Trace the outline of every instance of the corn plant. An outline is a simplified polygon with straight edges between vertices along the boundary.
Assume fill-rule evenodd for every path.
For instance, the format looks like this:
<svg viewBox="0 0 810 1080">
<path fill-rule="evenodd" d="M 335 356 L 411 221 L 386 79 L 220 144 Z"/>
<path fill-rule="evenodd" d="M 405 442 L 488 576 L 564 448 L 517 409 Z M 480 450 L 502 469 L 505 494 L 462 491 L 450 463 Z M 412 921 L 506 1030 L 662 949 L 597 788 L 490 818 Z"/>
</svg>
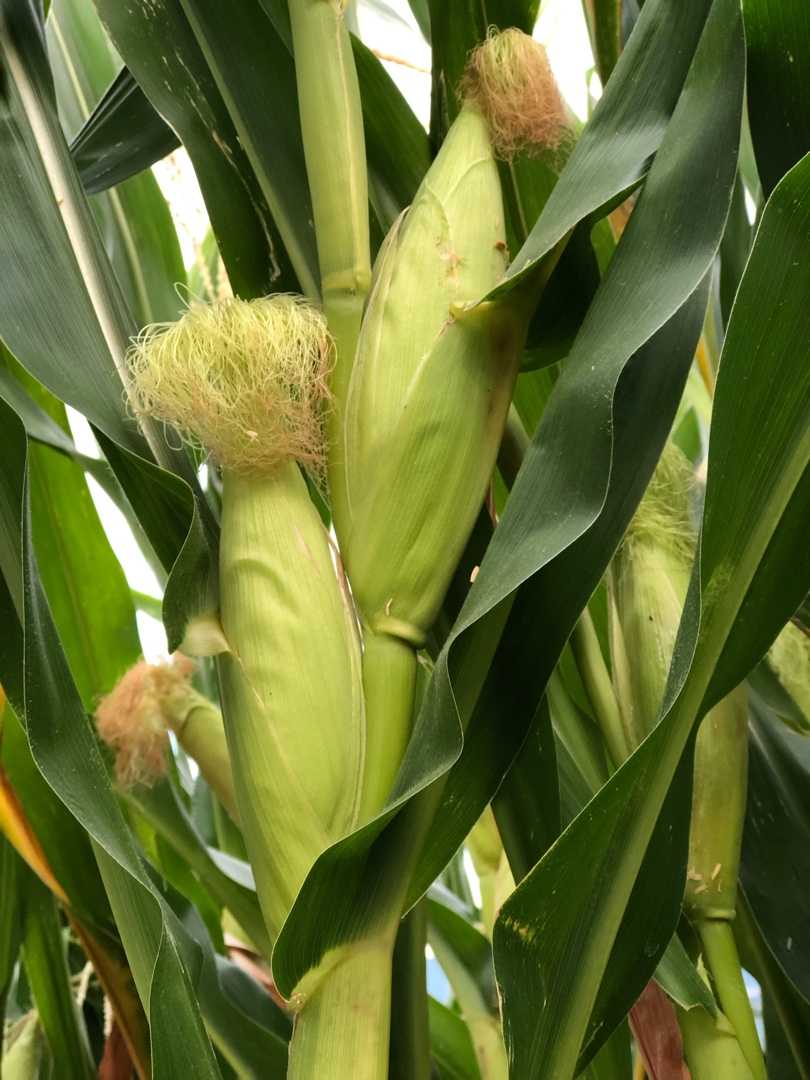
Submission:
<svg viewBox="0 0 810 1080">
<path fill-rule="evenodd" d="M 0 0 L 0 993 L 2 1078 L 258 1077 L 303 1080 L 631 1080 L 810 1078 L 810 543 L 810 27 L 805 0 L 586 0 L 581 10 L 594 55 L 587 120 L 571 111 L 535 32 L 541 0 L 412 0 L 393 6 L 344 0 Z M 431 49 L 429 131 L 361 33 L 367 5 L 410 18 Z M 182 147 L 198 180 L 210 229 L 190 264 L 151 166 Z M 162 618 L 167 654 L 144 660 L 138 626 Z"/>
</svg>

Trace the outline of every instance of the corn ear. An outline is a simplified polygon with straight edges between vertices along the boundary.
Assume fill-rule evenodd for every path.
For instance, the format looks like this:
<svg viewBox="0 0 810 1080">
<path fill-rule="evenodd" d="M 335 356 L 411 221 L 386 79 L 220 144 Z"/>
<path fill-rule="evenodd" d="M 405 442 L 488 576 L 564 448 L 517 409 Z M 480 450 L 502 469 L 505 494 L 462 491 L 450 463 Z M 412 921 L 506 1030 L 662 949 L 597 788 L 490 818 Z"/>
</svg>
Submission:
<svg viewBox="0 0 810 1080">
<path fill-rule="evenodd" d="M 783 688 L 790 696 L 796 708 L 793 714 L 794 726 L 803 734 L 810 734 L 810 636 L 793 623 L 788 623 L 779 634 L 767 655 L 767 661 Z M 797 721 L 803 718 L 804 723 L 800 726 Z"/>
<path fill-rule="evenodd" d="M 297 465 L 291 460 L 266 477 L 227 474 L 224 479 L 220 570 L 221 622 L 231 650 L 219 660 L 226 732 L 234 772 L 238 808 L 260 902 L 271 936 L 276 936 L 308 871 L 324 848 L 350 830 L 356 821 L 363 756 L 363 710 L 356 678 L 360 660 L 351 654 L 358 648 L 350 633 L 326 534 Z"/>
<path fill-rule="evenodd" d="M 656 724 L 660 710 L 691 569 L 695 539 L 691 516 L 690 497 L 693 480 L 690 463 L 674 444 L 666 445 L 653 477 L 611 565 L 607 581 L 613 679 L 630 748 L 635 748 Z"/>
<path fill-rule="evenodd" d="M 349 388 L 344 436 L 349 522 L 338 534 L 353 590 L 364 620 L 372 627 L 420 645 L 434 621 L 451 576 L 482 503 L 499 444 L 517 370 L 525 323 L 513 300 L 467 309 L 501 279 L 506 265 L 505 230 L 500 183 L 484 119 L 474 108 L 463 108 L 404 218 L 394 226 L 377 264 Z"/>
<path fill-rule="evenodd" d="M 222 717 L 220 710 L 201 694 L 189 687 L 187 708 L 169 717 L 170 726 L 185 752 L 196 761 L 202 775 L 233 821 L 238 824 L 239 820 L 234 789 L 233 776 Z"/>
</svg>

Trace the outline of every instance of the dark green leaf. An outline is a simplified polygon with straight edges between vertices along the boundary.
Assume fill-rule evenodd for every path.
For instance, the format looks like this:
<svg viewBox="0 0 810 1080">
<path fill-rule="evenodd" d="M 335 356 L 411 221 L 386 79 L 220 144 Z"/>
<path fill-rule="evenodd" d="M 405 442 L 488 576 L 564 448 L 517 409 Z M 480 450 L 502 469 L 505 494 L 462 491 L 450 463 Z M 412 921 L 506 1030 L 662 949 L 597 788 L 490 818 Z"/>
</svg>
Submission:
<svg viewBox="0 0 810 1080">
<path fill-rule="evenodd" d="M 33 758 L 51 788 L 93 840 L 97 860 L 140 996 L 153 1025 L 158 1011 L 165 1026 L 167 1008 L 171 1016 L 171 1039 L 162 1038 L 153 1030 L 153 1070 L 156 1077 L 173 1077 L 172 1048 L 179 1040 L 203 1077 L 217 1077 L 217 1070 L 191 988 L 188 966 L 197 955 L 146 873 L 111 790 L 107 774 L 59 642 L 38 575 L 32 548 L 27 488 L 27 449 L 24 428 L 9 407 L 0 405 L 4 468 L 0 474 L 0 519 L 9 527 L 0 530 L 0 565 L 8 590 L 3 597 L 6 632 L 16 637 L 21 631 L 25 649 L 23 670 L 5 666 L 0 673 L 3 685 L 20 696 Z M 160 976 L 160 1002 L 151 994 L 158 972 Z M 19 655 L 3 653 L 0 660 L 19 664 Z"/>
<path fill-rule="evenodd" d="M 679 914 L 671 898 L 679 895 L 685 869 L 692 732 L 697 719 L 744 677 L 803 597 L 810 582 L 810 556 L 799 524 L 810 510 L 808 405 L 810 380 L 797 343 L 809 333 L 805 275 L 796 272 L 798 254 L 810 240 L 810 156 L 788 173 L 769 201 L 733 310 L 720 367 L 710 444 L 708 480 L 700 552 L 682 622 L 661 723 L 576 820 L 504 908 L 496 932 L 504 935 L 499 945 L 540 965 L 539 989 L 551 978 L 559 1001 L 561 970 L 568 969 L 582 995 L 571 1015 L 591 1008 L 599 974 L 608 967 L 602 995 L 619 975 L 617 937 L 625 907 L 629 912 L 618 942 L 629 950 L 629 927 L 636 923 L 636 947 L 653 959 Z M 559 1051 L 561 1027 L 553 1021 L 547 1035 L 536 1039 L 530 1052 Z M 731 17 L 724 4 L 716 6 L 706 30 L 706 44 Z M 663 916 L 650 936 L 638 932 L 643 903 Z M 518 943 L 537 934 L 537 911 L 544 912 L 542 941 L 525 951 Z M 551 889 L 565 895 L 567 910 L 548 914 Z M 575 866 L 579 904 L 565 879 Z M 510 984 L 525 966 L 507 968 Z M 555 943 L 564 942 L 569 954 L 562 956 Z M 530 999 L 525 979 L 519 993 Z M 718 95 L 709 96 L 716 109 Z"/>
<path fill-rule="evenodd" d="M 319 292 L 319 275 L 313 220 L 299 118 L 294 67 L 290 53 L 261 6 L 260 0 L 243 0 L 237 5 L 227 7 L 213 0 L 179 0 L 182 9 L 216 85 L 267 204 L 282 245 L 271 240 L 271 288 L 275 291 L 299 291 L 317 299 Z M 174 12 L 174 2 L 164 4 L 166 12 Z M 285 249 L 294 275 L 285 263 Z M 239 64 L 233 64 L 234 53 L 239 56 Z"/>
<path fill-rule="evenodd" d="M 429 998 L 429 1020 L 432 1058 L 440 1080 L 480 1080 L 480 1071 L 475 1056 L 472 1040 L 468 1029 L 461 1017 L 433 998 Z"/>
<path fill-rule="evenodd" d="M 294 281 L 269 211 L 231 117 L 178 0 L 160 0 L 156 5 L 143 0 L 126 7 L 112 0 L 97 0 L 96 8 L 117 49 L 155 107 L 179 135 L 192 160 L 233 289 L 237 294 L 248 297 L 266 294 L 273 286 L 274 267 L 282 269 L 278 280 Z"/>
<path fill-rule="evenodd" d="M 810 946 L 810 913 L 807 908 L 806 897 L 810 888 L 810 745 L 807 738 L 789 731 L 766 707 L 753 703 L 750 713 L 749 791 L 744 837 L 741 876 L 747 899 L 765 941 L 781 967 L 805 998 L 810 1002 L 810 974 L 806 960 Z"/>
<path fill-rule="evenodd" d="M 810 88 L 806 75 L 810 59 L 810 21 L 805 0 L 744 0 L 743 7 L 748 55 L 748 109 L 758 169 L 766 194 L 770 193 L 781 178 L 810 148 Z"/>
<path fill-rule="evenodd" d="M 100 98 L 83 126 L 71 143 L 70 151 L 86 192 L 91 194 L 106 190 L 144 170 L 180 146 L 180 139 L 157 112 L 127 68 L 123 66 Z"/>
<path fill-rule="evenodd" d="M 94 1063 L 91 1058 L 86 1029 L 70 985 L 65 942 L 56 903 L 47 888 L 26 868 L 23 872 L 22 888 L 24 909 L 22 956 L 34 1000 L 54 1062 L 66 1080 L 91 1080 L 95 1075 Z"/>
</svg>

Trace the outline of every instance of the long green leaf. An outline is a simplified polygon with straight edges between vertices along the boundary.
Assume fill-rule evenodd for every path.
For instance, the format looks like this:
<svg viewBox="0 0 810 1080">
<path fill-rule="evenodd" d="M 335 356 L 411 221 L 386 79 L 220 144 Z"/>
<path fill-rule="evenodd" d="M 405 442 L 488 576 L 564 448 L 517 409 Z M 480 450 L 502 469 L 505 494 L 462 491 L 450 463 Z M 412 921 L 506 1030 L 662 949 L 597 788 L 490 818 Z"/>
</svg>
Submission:
<svg viewBox="0 0 810 1080">
<path fill-rule="evenodd" d="M 810 86 L 806 77 L 810 56 L 810 18 L 805 0 L 744 0 L 743 7 L 748 55 L 748 106 L 758 170 L 767 195 L 781 178 L 810 148 Z"/>
<path fill-rule="evenodd" d="M 751 711 L 751 735 L 749 761 L 749 791 L 743 847 L 741 878 L 749 905 L 768 947 L 780 966 L 806 1000 L 810 1003 L 810 974 L 806 961 L 810 944 L 810 918 L 806 900 L 810 886 L 810 745 L 806 737 L 791 732 L 767 709 L 754 702 Z"/>
<path fill-rule="evenodd" d="M 279 287 L 295 290 L 295 276 L 233 122 L 178 0 L 161 0 L 157 4 L 141 2 L 125 7 L 113 0 L 96 0 L 96 8 L 113 42 L 153 104 L 180 137 L 191 157 L 233 289 L 240 296 L 257 296 Z"/>
<path fill-rule="evenodd" d="M 27 868 L 23 875 L 24 913 L 22 955 L 30 987 L 54 1062 L 66 1080 L 90 1080 L 95 1074 L 86 1029 L 70 985 L 65 942 L 55 900 L 46 888 Z"/>
<path fill-rule="evenodd" d="M 806 302 L 807 274 L 798 257 L 810 239 L 810 160 L 807 156 L 778 186 L 768 204 L 733 310 L 720 366 L 709 450 L 709 472 L 699 556 L 680 630 L 662 721 L 568 829 L 504 907 L 496 931 L 496 964 L 505 998 L 516 1069 L 531 1072 L 541 1060 L 551 1076 L 571 1076 L 585 1027 L 582 1017 L 593 1009 L 603 971 L 615 980 L 616 942 L 625 910 L 636 926 L 635 941 L 652 965 L 667 931 L 660 921 L 653 935 L 639 924 L 644 904 L 666 914 L 673 930 L 686 861 L 690 750 L 684 755 L 697 719 L 744 677 L 806 593 L 810 582 L 810 556 L 800 526 L 810 509 L 810 427 L 807 423 L 810 375 L 800 350 L 810 327 Z M 553 984 L 555 990 L 538 1022 L 520 1005 Z M 706 29 L 717 31 L 727 6 L 719 5 Z"/>
<path fill-rule="evenodd" d="M 319 276 L 313 219 L 299 119 L 294 67 L 289 52 L 266 15 L 259 0 L 245 0 L 229 8 L 213 0 L 180 0 L 180 3 L 246 153 L 297 276 L 301 291 L 316 299 L 319 294 Z M 289 289 L 278 265 L 279 280 L 271 282 L 273 289 Z M 240 57 L 239 65 L 233 63 L 234 53 Z"/>
<path fill-rule="evenodd" d="M 184 453 L 169 449 L 163 430 L 148 422 L 149 446 L 127 413 L 123 394 L 124 356 L 130 335 L 137 329 L 116 284 L 72 163 L 59 125 L 37 10 L 34 3 L 0 2 L 0 51 L 7 69 L 0 90 L 0 190 L 4 212 L 0 216 L 0 259 L 8 269 L 0 295 L 0 336 L 19 362 L 64 402 L 80 410 L 111 442 L 110 460 L 153 545 L 167 569 L 175 562 L 187 540 L 202 574 L 195 589 L 185 592 L 184 607 L 209 604 L 209 576 L 200 553 L 217 531 Z M 196 504 L 185 483 L 149 464 L 151 456 L 184 478 L 199 495 Z"/>
<path fill-rule="evenodd" d="M 36 764 L 60 799 L 91 836 L 106 889 L 144 1007 L 152 1024 L 159 1013 L 165 1031 L 165 1009 L 172 1015 L 172 1040 L 158 1038 L 153 1029 L 153 1072 L 156 1077 L 174 1076 L 172 1047 L 179 1038 L 202 1077 L 219 1075 L 191 989 L 188 967 L 196 953 L 147 874 L 111 790 L 109 780 L 59 642 L 38 575 L 32 548 L 27 486 L 27 449 L 24 428 L 6 404 L 0 406 L 4 468 L 0 476 L 0 520 L 8 526 L 0 531 L 0 564 L 7 589 L 2 596 L 4 624 L 13 638 L 21 632 L 24 645 L 24 665 L 20 665 L 19 654 L 1 654 L 0 661 L 12 664 L 0 672 L 4 685 L 26 719 L 27 735 Z M 160 985 L 160 999 L 151 1000 L 152 986 Z"/>
<path fill-rule="evenodd" d="M 185 283 L 185 274 L 178 240 L 168 208 L 154 177 L 147 171 L 114 190 L 101 194 L 91 202 L 114 271 L 123 288 L 129 305 L 139 325 L 173 319 L 182 305 L 175 286 Z M 95 102 L 100 99 L 119 66 L 93 8 L 76 0 L 56 0 L 51 5 L 46 26 L 48 49 L 61 121 L 67 138 L 71 139 L 86 121 Z"/>
<path fill-rule="evenodd" d="M 92 194 L 106 190 L 128 179 L 165 157 L 181 145 L 179 138 L 160 116 L 126 67 L 122 67 L 99 99 L 90 115 L 71 143 L 70 152 L 86 192 Z"/>
</svg>

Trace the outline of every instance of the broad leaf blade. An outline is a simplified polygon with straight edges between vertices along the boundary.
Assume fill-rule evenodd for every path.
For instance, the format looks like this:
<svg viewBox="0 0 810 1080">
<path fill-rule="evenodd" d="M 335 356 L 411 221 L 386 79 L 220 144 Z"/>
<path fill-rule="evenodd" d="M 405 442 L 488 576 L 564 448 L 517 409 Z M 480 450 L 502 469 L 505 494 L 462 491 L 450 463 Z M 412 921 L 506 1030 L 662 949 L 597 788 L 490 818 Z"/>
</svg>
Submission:
<svg viewBox="0 0 810 1080">
<path fill-rule="evenodd" d="M 517 991 L 525 998 L 530 977 L 537 993 L 553 983 L 556 991 L 538 1031 L 524 1043 L 521 1028 L 515 1041 L 518 1062 L 546 1061 L 568 1076 L 583 1025 L 570 1018 L 591 1009 L 603 970 L 614 980 L 615 941 L 626 908 L 630 919 L 638 921 L 641 902 L 668 914 L 670 928 L 674 930 L 686 859 L 690 750 L 684 756 L 696 719 L 743 677 L 806 594 L 810 580 L 810 556 L 798 525 L 810 511 L 808 402 L 810 398 L 810 373 L 796 344 L 810 333 L 806 301 L 807 273 L 798 256 L 810 243 L 810 160 L 808 156 L 783 180 L 768 203 L 734 308 L 720 366 L 710 444 L 708 481 L 699 562 L 683 617 L 663 719 L 655 730 L 578 817 L 505 906 L 496 931 L 496 961 L 507 1003 L 507 1014 L 526 1024 Z M 655 937 L 636 939 L 653 961 L 666 928 L 661 924 Z M 560 1025 L 554 1015 L 564 977 L 570 1014 Z M 564 913 L 551 899 L 559 890 L 567 899 Z M 774 265 L 791 266 L 792 273 L 774 274 Z"/>
</svg>

